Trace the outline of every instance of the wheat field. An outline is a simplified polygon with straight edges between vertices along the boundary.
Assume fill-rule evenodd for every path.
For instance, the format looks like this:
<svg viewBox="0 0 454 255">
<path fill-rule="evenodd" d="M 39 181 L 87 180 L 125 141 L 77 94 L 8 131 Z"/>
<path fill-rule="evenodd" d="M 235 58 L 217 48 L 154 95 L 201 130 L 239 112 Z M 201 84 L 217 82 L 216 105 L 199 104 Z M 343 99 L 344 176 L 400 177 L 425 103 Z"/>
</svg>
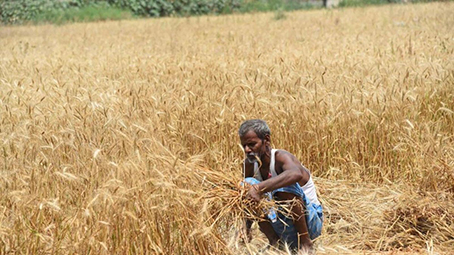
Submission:
<svg viewBox="0 0 454 255">
<path fill-rule="evenodd" d="M 132 20 L 110 22 L 31 26 L 0 26 L 0 254 L 259 254 L 266 241 L 254 226 L 255 239 L 249 244 L 243 244 L 236 233 L 242 214 L 241 168 L 242 154 L 237 131 L 242 121 L 251 118 L 264 118 L 271 127 L 273 147 L 285 149 L 296 155 L 312 172 L 325 213 L 324 232 L 314 243 L 319 254 L 451 254 L 454 249 L 454 2 L 289 12 L 279 19 L 273 13 Z M 288 254 L 284 251 L 268 251 L 268 254 Z"/>
</svg>

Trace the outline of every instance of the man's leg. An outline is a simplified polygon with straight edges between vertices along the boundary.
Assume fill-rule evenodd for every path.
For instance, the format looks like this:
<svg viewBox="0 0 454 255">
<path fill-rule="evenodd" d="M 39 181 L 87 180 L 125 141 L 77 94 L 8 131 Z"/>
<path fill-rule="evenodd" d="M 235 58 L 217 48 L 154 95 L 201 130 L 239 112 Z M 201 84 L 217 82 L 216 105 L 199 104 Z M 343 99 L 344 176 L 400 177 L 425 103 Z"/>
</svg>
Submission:
<svg viewBox="0 0 454 255">
<path fill-rule="evenodd" d="M 274 245 L 278 242 L 279 238 L 272 226 L 270 221 L 266 215 L 265 215 L 263 219 L 258 221 L 259 228 L 262 233 L 264 233 L 268 240 L 270 244 L 270 245 Z M 252 185 L 260 183 L 257 179 L 251 177 L 245 178 L 243 183 L 247 183 L 250 185 Z M 246 220 L 246 225 L 247 225 L 248 221 L 250 225 L 245 227 L 250 231 L 250 229 L 252 223 L 252 219 L 248 219 L 250 220 Z M 258 215 L 261 213 L 257 212 L 255 213 Z"/>
<path fill-rule="evenodd" d="M 274 246 L 279 240 L 279 236 L 276 233 L 272 226 L 270 221 L 267 218 L 266 220 L 260 221 L 258 222 L 259 228 L 262 233 L 264 233 L 268 240 L 270 245 Z"/>
<path fill-rule="evenodd" d="M 279 202 L 286 205 L 290 207 L 290 216 L 291 216 L 296 230 L 298 234 L 298 243 L 299 241 L 298 247 L 307 250 L 307 252 L 311 252 L 313 249 L 313 245 L 311 239 L 310 239 L 306 221 L 304 204 L 302 198 L 294 194 L 285 192 L 276 192 L 274 196 Z"/>
</svg>

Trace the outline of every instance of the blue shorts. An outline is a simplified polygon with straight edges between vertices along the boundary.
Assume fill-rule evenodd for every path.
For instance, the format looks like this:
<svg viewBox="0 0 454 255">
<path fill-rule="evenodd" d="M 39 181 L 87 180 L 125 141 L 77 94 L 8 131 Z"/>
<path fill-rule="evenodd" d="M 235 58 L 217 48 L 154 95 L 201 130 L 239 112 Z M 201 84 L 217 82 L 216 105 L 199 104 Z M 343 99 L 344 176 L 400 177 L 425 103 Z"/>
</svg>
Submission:
<svg viewBox="0 0 454 255">
<path fill-rule="evenodd" d="M 320 235 L 322 230 L 323 220 L 323 213 L 322 206 L 317 204 L 311 203 L 306 197 L 301 187 L 297 182 L 295 184 L 285 187 L 274 190 L 270 193 L 267 194 L 269 198 L 273 197 L 275 193 L 280 192 L 292 193 L 302 198 L 305 205 L 306 213 L 306 221 L 309 234 L 310 238 L 314 239 Z M 294 226 L 293 221 L 291 218 L 284 216 L 278 209 L 277 217 L 277 221 L 271 221 L 273 228 L 278 235 L 282 241 L 286 242 L 291 248 L 297 248 L 298 244 L 298 234 Z M 252 185 L 260 183 L 256 178 L 248 177 L 243 181 Z"/>
</svg>

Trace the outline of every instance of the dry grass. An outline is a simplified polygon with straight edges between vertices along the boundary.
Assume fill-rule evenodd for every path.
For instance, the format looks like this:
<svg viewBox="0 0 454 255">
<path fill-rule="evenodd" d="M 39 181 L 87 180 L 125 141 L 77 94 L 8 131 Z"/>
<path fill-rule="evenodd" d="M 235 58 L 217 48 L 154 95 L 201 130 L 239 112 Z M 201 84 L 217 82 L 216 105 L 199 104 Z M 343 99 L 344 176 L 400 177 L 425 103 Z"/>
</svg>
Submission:
<svg viewBox="0 0 454 255">
<path fill-rule="evenodd" d="M 326 214 L 323 235 L 315 242 L 319 253 L 410 253 L 449 254 L 453 249 L 454 135 L 454 3 L 433 3 L 336 10 L 323 10 L 287 13 L 285 19 L 275 21 L 272 14 L 237 15 L 216 17 L 176 18 L 51 26 L 0 28 L 0 239 L 0 253 L 37 254 L 55 253 L 60 254 L 251 254 L 262 248 L 264 240 L 260 235 L 247 247 L 236 239 L 235 231 L 242 205 L 238 185 L 242 153 L 238 145 L 237 129 L 244 118 L 265 118 L 271 126 L 274 146 L 294 153 L 314 173 Z"/>
</svg>

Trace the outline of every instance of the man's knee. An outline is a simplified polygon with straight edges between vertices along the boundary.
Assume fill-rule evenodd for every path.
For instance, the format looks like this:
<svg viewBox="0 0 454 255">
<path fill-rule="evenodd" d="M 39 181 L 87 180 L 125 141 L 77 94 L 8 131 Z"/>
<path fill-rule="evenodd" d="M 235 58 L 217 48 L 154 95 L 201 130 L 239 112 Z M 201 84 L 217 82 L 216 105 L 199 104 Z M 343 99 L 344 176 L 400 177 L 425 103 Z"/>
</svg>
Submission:
<svg viewBox="0 0 454 255">
<path fill-rule="evenodd" d="M 291 212 L 291 217 L 292 215 L 293 220 L 297 220 L 301 218 L 301 217 L 305 215 L 305 207 L 303 201 L 301 197 L 295 194 L 286 192 L 275 192 L 274 197 L 281 206 L 287 207 L 288 212 Z"/>
</svg>

